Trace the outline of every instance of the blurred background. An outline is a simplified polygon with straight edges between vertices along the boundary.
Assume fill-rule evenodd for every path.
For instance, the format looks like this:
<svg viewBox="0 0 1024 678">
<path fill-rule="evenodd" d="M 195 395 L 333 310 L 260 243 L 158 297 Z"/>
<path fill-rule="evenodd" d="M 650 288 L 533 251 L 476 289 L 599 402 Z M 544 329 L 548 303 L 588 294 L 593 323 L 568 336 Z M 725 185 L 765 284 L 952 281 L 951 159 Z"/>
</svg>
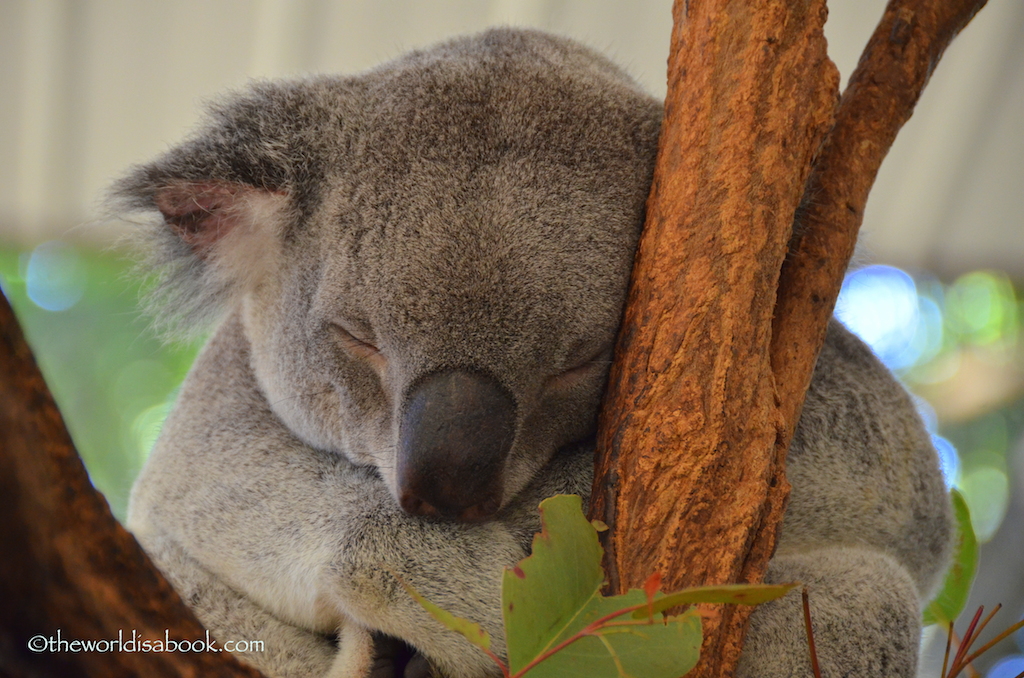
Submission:
<svg viewBox="0 0 1024 678">
<path fill-rule="evenodd" d="M 126 0 L 0 0 L 0 283 L 19 316 L 95 483 L 122 519 L 131 482 L 151 447 L 198 345 L 162 345 L 137 311 L 137 286 L 117 238 L 130 226 L 101 217 L 102 192 L 128 165 L 152 158 L 188 133 L 208 99 L 249 80 L 321 72 L 357 72 L 415 47 L 496 24 L 530 25 L 572 36 L 610 55 L 657 96 L 663 96 L 672 0 L 167 0 L 157 3 Z M 947 481 L 965 494 L 982 547 L 980 572 L 968 610 L 1002 601 L 1006 609 L 992 625 L 1002 628 L 1024 616 L 1024 232 L 1019 204 L 1024 184 L 1024 2 L 992 0 L 949 50 L 883 166 L 867 208 L 856 267 L 848 276 L 837 312 L 914 391 L 942 456 Z M 883 0 L 829 0 L 828 46 L 845 82 L 884 7 Z M 976 665 L 986 678 L 1011 678 L 1024 670 L 1024 630 Z M 938 676 L 943 644 L 928 630 L 921 676 Z"/>
</svg>

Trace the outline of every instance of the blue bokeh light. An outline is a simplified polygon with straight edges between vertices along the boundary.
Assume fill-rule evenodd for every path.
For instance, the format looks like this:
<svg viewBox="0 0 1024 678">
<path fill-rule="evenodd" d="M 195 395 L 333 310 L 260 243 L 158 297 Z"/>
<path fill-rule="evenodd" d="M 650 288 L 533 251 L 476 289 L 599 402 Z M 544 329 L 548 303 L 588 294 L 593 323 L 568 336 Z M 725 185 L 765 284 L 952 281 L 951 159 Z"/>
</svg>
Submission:
<svg viewBox="0 0 1024 678">
<path fill-rule="evenodd" d="M 40 308 L 50 311 L 64 311 L 74 306 L 84 295 L 86 280 L 86 273 L 79 255 L 70 244 L 58 241 L 50 241 L 41 244 L 33 250 L 28 260 L 25 272 L 26 295 Z"/>
<path fill-rule="evenodd" d="M 1024 655 L 1011 655 L 1003 658 L 993 665 L 986 674 L 986 678 L 1014 678 L 1024 672 Z"/>
<path fill-rule="evenodd" d="M 922 310 L 916 285 L 912 277 L 904 271 L 890 266 L 874 265 L 850 273 L 843 284 L 835 311 L 836 316 L 852 331 L 868 344 L 879 358 L 891 369 L 905 369 L 918 362 L 924 354 L 934 352 L 941 343 L 941 334 L 937 342 L 929 336 L 932 332 L 918 332 L 922 321 Z M 927 309 L 925 324 L 933 324 L 936 317 L 941 318 L 941 313 L 937 307 Z"/>
<path fill-rule="evenodd" d="M 918 413 L 922 420 L 928 433 L 935 434 L 938 430 L 938 417 L 934 407 L 925 399 L 912 393 L 911 392 L 910 396 Z"/>
</svg>

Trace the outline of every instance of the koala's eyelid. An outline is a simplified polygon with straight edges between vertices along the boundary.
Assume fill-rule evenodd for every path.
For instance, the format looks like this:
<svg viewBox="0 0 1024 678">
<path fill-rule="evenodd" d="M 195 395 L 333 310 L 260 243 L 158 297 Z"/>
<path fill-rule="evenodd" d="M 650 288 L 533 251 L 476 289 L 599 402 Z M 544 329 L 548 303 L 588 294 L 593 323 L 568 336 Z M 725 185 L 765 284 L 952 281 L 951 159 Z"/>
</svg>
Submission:
<svg viewBox="0 0 1024 678">
<path fill-rule="evenodd" d="M 328 322 L 334 329 L 351 337 L 356 340 L 369 345 L 373 345 L 372 331 L 367 331 L 368 328 L 364 326 L 364 323 L 357 321 L 339 320 L 335 319 Z"/>
<path fill-rule="evenodd" d="M 331 326 L 344 344 L 351 351 L 362 357 L 368 357 L 365 353 L 380 354 L 379 348 L 372 343 L 366 340 L 361 338 L 344 326 L 334 321 Z"/>
<path fill-rule="evenodd" d="M 577 363 L 572 367 L 568 368 L 561 373 L 563 374 L 570 373 L 578 370 L 580 371 L 598 364 L 610 363 L 613 350 L 613 346 L 604 346 L 591 354 L 590 357 Z"/>
<path fill-rule="evenodd" d="M 613 348 L 609 346 L 601 349 L 595 353 L 589 358 L 576 364 L 572 367 L 568 368 L 557 374 L 551 376 L 547 381 L 547 387 L 553 387 L 564 386 L 573 383 L 579 378 L 598 367 L 610 365 L 612 357 Z"/>
</svg>

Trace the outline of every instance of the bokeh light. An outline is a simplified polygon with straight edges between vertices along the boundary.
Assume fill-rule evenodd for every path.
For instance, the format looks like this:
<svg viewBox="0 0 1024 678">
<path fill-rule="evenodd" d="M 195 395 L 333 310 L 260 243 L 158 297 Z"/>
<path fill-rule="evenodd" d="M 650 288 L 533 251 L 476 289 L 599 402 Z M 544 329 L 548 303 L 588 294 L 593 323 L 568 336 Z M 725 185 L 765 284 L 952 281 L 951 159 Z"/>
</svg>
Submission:
<svg viewBox="0 0 1024 678">
<path fill-rule="evenodd" d="M 149 322 L 138 310 L 139 281 L 130 274 L 131 263 L 114 251 L 99 252 L 62 243 L 47 243 L 27 251 L 0 245 L 0 279 L 3 291 L 13 307 L 95 487 L 103 492 L 118 519 L 125 519 L 129 491 L 158 430 L 169 402 L 197 352 L 198 344 L 174 345 L 162 343 L 148 328 Z"/>
<path fill-rule="evenodd" d="M 943 290 L 942 285 L 931 279 L 920 280 L 920 285 L 906 271 L 890 266 L 876 265 L 866 267 L 850 273 L 844 282 L 836 307 L 836 316 L 852 331 L 864 340 L 888 367 L 899 372 L 928 362 L 942 351 L 944 339 Z"/>
<path fill-rule="evenodd" d="M 895 370 L 910 367 L 918 361 L 923 351 L 919 341 L 915 342 L 921 317 L 916 285 L 912 277 L 902 270 L 890 266 L 874 265 L 850 273 L 844 282 L 835 310 L 836 316 L 852 331 L 865 341 L 886 365 Z"/>
<path fill-rule="evenodd" d="M 1006 513 L 1009 503 L 1009 482 L 1006 472 L 1002 469 L 982 464 L 964 473 L 959 485 L 970 510 L 972 526 L 979 541 L 984 542 L 990 540 L 998 529 Z"/>
<path fill-rule="evenodd" d="M 924 398 L 911 394 L 911 397 L 938 454 L 940 467 L 946 487 L 950 489 L 957 485 L 960 476 L 961 462 L 956 449 L 952 442 L 938 434 L 938 417 L 933 406 Z"/>
<path fill-rule="evenodd" d="M 952 402 L 964 412 L 963 398 L 975 397 L 972 420 L 954 423 L 950 433 L 940 433 L 935 409 L 919 397 L 914 400 L 937 450 L 946 486 L 960 488 L 971 510 L 973 526 L 980 541 L 989 540 L 999 528 L 1008 510 L 1010 487 L 1005 465 L 1011 437 L 1005 416 L 992 406 L 999 403 L 990 396 L 985 400 L 976 394 L 992 393 L 998 380 L 974 368 L 965 372 L 965 367 L 979 364 L 1008 365 L 1018 358 L 1022 304 L 1010 280 L 1000 272 L 979 270 L 961 276 L 948 286 L 928 276 L 915 277 L 893 266 L 872 265 L 847 274 L 836 307 L 836 316 L 867 343 L 883 362 L 912 386 L 942 387 L 960 400 L 945 400 L 947 413 Z M 999 397 L 1013 397 L 1012 389 Z"/>
<path fill-rule="evenodd" d="M 146 358 L 135 360 L 124 365 L 117 370 L 116 375 L 112 381 L 109 395 L 111 407 L 117 412 L 121 413 L 122 419 L 127 422 L 132 422 L 140 411 L 154 405 L 163 403 L 168 392 L 177 387 L 177 377 L 165 364 L 158 360 Z"/>
<path fill-rule="evenodd" d="M 50 241 L 41 244 L 33 250 L 28 259 L 24 277 L 28 296 L 37 306 L 48 311 L 65 311 L 80 301 L 84 294 L 86 282 L 85 269 L 77 252 L 70 244 L 59 241 Z"/>
<path fill-rule="evenodd" d="M 133 421 L 131 427 L 134 446 L 137 453 L 140 466 L 145 461 L 158 437 L 163 425 L 172 407 L 173 399 L 166 402 L 150 407 L 142 411 Z"/>
<path fill-rule="evenodd" d="M 999 341 L 1016 342 L 1019 326 L 1017 302 L 1013 286 L 1004 274 L 990 271 L 977 271 L 961 276 L 951 285 L 946 296 L 946 326 L 963 341 L 980 346 L 989 345 Z"/>
<path fill-rule="evenodd" d="M 986 674 L 986 678 L 1015 678 L 1022 673 L 1024 673 L 1024 655 L 1011 655 L 1001 659 L 992 666 Z"/>
<path fill-rule="evenodd" d="M 961 464 L 959 456 L 955 447 L 950 441 L 943 437 L 936 434 L 932 434 L 932 442 L 938 454 L 939 458 L 940 467 L 946 487 L 950 489 L 958 484 L 960 479 Z"/>
</svg>

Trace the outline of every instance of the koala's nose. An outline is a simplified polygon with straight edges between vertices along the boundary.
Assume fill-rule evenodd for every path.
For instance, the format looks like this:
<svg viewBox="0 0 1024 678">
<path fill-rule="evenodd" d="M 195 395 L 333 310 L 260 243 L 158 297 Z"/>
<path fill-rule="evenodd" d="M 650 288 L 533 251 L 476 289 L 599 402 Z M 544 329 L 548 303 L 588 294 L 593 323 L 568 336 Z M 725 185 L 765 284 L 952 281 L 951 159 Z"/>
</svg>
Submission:
<svg viewBox="0 0 1024 678">
<path fill-rule="evenodd" d="M 399 500 L 404 510 L 415 515 L 429 515 L 471 522 L 486 519 L 497 511 L 501 503 L 505 462 L 514 438 L 516 414 L 516 402 L 496 379 L 486 374 L 461 370 L 445 370 L 429 374 L 416 382 L 407 395 L 400 422 L 397 472 Z"/>
</svg>

